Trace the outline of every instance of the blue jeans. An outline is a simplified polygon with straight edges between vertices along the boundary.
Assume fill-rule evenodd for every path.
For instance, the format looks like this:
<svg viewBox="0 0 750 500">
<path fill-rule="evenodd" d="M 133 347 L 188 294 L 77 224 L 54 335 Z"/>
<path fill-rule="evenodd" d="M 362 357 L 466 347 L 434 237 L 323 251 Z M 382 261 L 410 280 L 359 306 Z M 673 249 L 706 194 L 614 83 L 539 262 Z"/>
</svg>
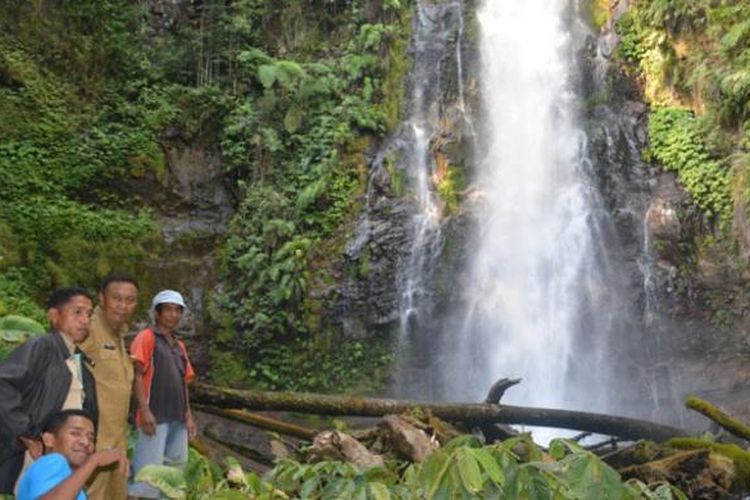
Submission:
<svg viewBox="0 0 750 500">
<path fill-rule="evenodd" d="M 145 465 L 166 465 L 183 468 L 186 464 L 188 457 L 188 434 L 185 422 L 157 423 L 155 435 L 147 436 L 140 428 L 138 438 L 133 457 L 133 478 Z M 148 498 L 160 498 L 159 490 L 146 483 L 140 482 L 132 482 L 128 488 L 129 496 Z"/>
</svg>

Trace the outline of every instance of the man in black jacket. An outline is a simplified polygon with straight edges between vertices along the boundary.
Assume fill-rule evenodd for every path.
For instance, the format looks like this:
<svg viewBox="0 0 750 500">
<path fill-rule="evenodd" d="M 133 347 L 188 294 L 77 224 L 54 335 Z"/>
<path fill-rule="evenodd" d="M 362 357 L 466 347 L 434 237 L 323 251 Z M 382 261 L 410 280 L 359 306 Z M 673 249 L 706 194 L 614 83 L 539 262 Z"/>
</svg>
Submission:
<svg viewBox="0 0 750 500">
<path fill-rule="evenodd" d="M 33 338 L 17 348 L 0 364 L 0 493 L 13 493 L 14 485 L 26 461 L 37 458 L 43 453 L 40 438 L 41 426 L 49 414 L 65 409 L 84 409 L 96 419 L 97 410 L 94 380 L 88 368 L 89 361 L 74 345 L 86 338 L 93 307 L 93 299 L 86 290 L 77 287 L 54 291 L 48 302 L 48 315 L 53 330 L 46 335 Z"/>
</svg>

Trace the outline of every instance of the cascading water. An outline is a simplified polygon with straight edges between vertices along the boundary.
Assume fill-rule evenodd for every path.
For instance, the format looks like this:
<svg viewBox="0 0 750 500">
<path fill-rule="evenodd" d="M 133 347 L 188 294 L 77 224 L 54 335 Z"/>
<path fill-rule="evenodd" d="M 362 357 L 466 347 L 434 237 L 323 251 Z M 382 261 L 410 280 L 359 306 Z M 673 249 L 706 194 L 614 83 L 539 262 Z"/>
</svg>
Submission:
<svg viewBox="0 0 750 500">
<path fill-rule="evenodd" d="M 451 53 L 450 48 L 457 31 L 460 38 L 463 25 L 462 2 L 449 2 L 438 4 L 418 0 L 411 51 L 414 63 L 410 73 L 409 98 L 410 115 L 402 127 L 401 135 L 404 139 L 403 158 L 406 165 L 410 192 L 416 209 L 411 221 L 411 245 L 402 275 L 400 309 L 400 332 L 398 350 L 402 369 L 396 375 L 396 384 L 403 394 L 415 395 L 428 390 L 423 373 L 419 373 L 418 359 L 425 348 L 418 342 L 425 339 L 418 333 L 431 329 L 433 314 L 433 292 L 430 288 L 430 274 L 435 266 L 434 258 L 440 254 L 442 243 L 441 225 L 442 207 L 436 191 L 436 166 L 432 146 L 439 133 L 440 122 L 446 112 L 441 106 L 441 96 L 445 90 L 443 78 L 444 65 L 451 56 L 456 56 L 460 82 L 461 76 L 460 44 L 456 44 L 455 52 Z M 464 115 L 463 87 L 459 82 L 459 113 Z"/>
<path fill-rule="evenodd" d="M 507 400 L 538 406 L 603 410 L 606 406 L 603 388 L 609 376 L 604 361 L 606 342 L 615 322 L 616 306 L 600 229 L 603 215 L 591 177 L 591 165 L 586 155 L 586 136 L 576 123 L 578 98 L 574 88 L 574 43 L 563 24 L 569 2 L 544 0 L 512 1 L 486 0 L 477 12 L 481 35 L 481 89 L 485 116 L 481 141 L 486 145 L 474 184 L 481 197 L 476 206 L 477 235 L 462 292 L 462 305 L 446 324 L 436 368 L 446 399 L 481 400 L 493 381 L 503 376 L 524 378 L 522 385 L 508 394 Z"/>
</svg>

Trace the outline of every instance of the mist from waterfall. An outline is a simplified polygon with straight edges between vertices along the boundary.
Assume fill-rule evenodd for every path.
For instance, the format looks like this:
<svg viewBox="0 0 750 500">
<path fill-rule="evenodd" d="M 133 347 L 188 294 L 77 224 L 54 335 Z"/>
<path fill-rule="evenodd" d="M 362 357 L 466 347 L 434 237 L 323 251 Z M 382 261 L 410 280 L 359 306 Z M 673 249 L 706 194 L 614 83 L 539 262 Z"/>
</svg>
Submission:
<svg viewBox="0 0 750 500">
<path fill-rule="evenodd" d="M 480 28 L 483 125 L 479 142 L 483 145 L 475 181 L 477 230 L 458 308 L 444 328 L 436 369 L 445 399 L 482 400 L 492 382 L 501 377 L 522 377 L 524 383 L 508 392 L 505 402 L 538 406 L 604 410 L 609 373 L 605 362 L 607 339 L 612 330 L 617 307 L 599 227 L 603 215 L 586 156 L 586 136 L 577 122 L 578 98 L 575 87 L 574 40 L 564 24 L 569 1 L 529 0 L 525 2 L 486 0 L 476 12 Z"/>
</svg>

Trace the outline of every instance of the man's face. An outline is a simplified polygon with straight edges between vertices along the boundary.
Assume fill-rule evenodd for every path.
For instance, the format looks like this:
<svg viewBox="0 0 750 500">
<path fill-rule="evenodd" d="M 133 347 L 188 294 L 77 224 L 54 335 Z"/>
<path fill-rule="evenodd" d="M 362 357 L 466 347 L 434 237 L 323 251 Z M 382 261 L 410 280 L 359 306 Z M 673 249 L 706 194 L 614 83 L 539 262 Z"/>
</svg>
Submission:
<svg viewBox="0 0 750 500">
<path fill-rule="evenodd" d="M 136 286 L 129 282 L 116 281 L 108 284 L 105 290 L 99 294 L 99 299 L 105 320 L 114 331 L 119 331 L 122 326 L 128 322 L 136 310 L 138 302 L 138 290 Z"/>
<path fill-rule="evenodd" d="M 174 330 L 179 323 L 182 317 L 183 311 L 182 307 L 176 304 L 165 303 L 160 305 L 160 310 L 156 310 L 155 317 L 156 323 L 159 328 L 163 330 Z"/>
<path fill-rule="evenodd" d="M 93 309 L 93 303 L 88 297 L 81 295 L 77 295 L 72 298 L 65 304 L 59 308 L 52 308 L 48 310 L 48 316 L 53 327 L 68 337 L 74 342 L 82 342 L 87 337 L 89 325 Z"/>
<path fill-rule="evenodd" d="M 56 433 L 43 433 L 42 438 L 47 452 L 56 452 L 62 454 L 68 461 L 72 469 L 74 469 L 82 465 L 94 451 L 95 439 L 95 432 L 93 422 L 84 416 L 70 416 Z"/>
</svg>

